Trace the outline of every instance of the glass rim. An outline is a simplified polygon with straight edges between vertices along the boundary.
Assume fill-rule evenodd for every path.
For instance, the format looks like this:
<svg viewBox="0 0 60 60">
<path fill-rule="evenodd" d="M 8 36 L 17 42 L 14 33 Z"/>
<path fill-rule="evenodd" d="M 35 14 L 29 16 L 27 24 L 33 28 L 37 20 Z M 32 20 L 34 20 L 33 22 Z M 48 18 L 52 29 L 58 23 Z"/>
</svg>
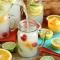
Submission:
<svg viewBox="0 0 60 60">
<path fill-rule="evenodd" d="M 48 17 L 46 18 L 48 22 L 49 20 L 49 18 L 52 17 L 56 17 L 60 18 L 60 16 L 58 15 L 48 15 L 50 16 L 46 16 Z"/>
<path fill-rule="evenodd" d="M 31 31 L 27 32 L 29 31 L 24 31 L 20 29 L 17 30 L 20 30 L 22 32 L 28 33 L 37 31 L 37 29 L 36 29 L 32 31 Z"/>
<path fill-rule="evenodd" d="M 20 30 L 22 32 L 28 33 L 33 32 L 38 30 L 37 27 L 37 25 L 35 29 L 29 31 L 25 30 L 27 31 L 22 30 L 20 25 L 22 24 L 20 23 L 27 20 L 23 20 L 19 22 L 19 26 L 18 30 Z"/>
</svg>

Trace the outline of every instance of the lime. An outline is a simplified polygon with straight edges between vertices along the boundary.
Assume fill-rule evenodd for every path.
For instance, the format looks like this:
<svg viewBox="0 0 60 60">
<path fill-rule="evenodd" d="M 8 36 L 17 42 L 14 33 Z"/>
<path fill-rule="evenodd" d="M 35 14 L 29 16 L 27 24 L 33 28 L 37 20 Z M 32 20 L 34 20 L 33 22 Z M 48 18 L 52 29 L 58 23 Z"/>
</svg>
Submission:
<svg viewBox="0 0 60 60">
<path fill-rule="evenodd" d="M 45 56 L 41 57 L 41 59 L 39 60 L 56 60 L 51 56 Z"/>
<path fill-rule="evenodd" d="M 14 42 L 6 42 L 2 44 L 2 48 L 3 48 L 12 52 L 13 52 L 16 46 L 16 43 Z"/>
</svg>

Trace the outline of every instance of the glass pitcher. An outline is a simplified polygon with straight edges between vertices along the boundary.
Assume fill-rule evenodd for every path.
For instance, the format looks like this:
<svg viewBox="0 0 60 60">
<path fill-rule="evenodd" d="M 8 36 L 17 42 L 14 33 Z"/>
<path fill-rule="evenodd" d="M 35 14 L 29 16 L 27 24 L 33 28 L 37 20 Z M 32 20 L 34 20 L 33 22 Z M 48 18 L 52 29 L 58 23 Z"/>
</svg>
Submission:
<svg viewBox="0 0 60 60">
<path fill-rule="evenodd" d="M 17 29 L 18 24 L 20 20 L 20 0 L 15 0 L 15 1 L 12 6 L 8 14 L 9 14 L 9 19 L 10 27 L 10 31 L 15 31 L 13 30 Z"/>
<path fill-rule="evenodd" d="M 9 30 L 9 26 L 8 13 L 9 11 L 12 6 L 13 1 L 11 0 L 12 1 L 6 0 L 0 0 L 0 38 L 6 37 L 8 34 Z"/>
<path fill-rule="evenodd" d="M 15 31 L 13 30 L 17 29 L 20 19 L 20 15 L 21 15 L 20 11 L 21 5 L 24 9 L 23 8 L 24 12 L 26 8 L 25 7 L 25 3 L 24 5 L 23 0 L 0 0 L 0 29 L 1 27 L 0 32 L 0 37 L 2 37 L 2 35 L 5 36 L 7 35 L 7 32 L 11 31 Z"/>
<path fill-rule="evenodd" d="M 13 31 L 16 29 L 18 25 L 20 20 L 21 20 L 21 16 L 22 14 L 21 11 L 22 13 L 22 9 L 25 14 L 26 15 L 27 15 L 26 11 L 26 7 L 23 0 L 16 0 L 9 12 L 9 16 L 10 26 L 10 30 Z"/>
</svg>

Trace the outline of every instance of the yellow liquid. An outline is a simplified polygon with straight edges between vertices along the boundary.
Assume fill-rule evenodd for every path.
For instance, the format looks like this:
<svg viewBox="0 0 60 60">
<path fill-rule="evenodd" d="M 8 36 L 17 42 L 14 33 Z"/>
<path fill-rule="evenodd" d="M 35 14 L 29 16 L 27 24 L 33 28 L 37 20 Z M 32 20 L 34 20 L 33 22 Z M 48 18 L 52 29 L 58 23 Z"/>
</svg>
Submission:
<svg viewBox="0 0 60 60">
<path fill-rule="evenodd" d="M 5 22 L 6 21 L 4 16 L 0 16 L 0 24 L 4 24 Z"/>
</svg>

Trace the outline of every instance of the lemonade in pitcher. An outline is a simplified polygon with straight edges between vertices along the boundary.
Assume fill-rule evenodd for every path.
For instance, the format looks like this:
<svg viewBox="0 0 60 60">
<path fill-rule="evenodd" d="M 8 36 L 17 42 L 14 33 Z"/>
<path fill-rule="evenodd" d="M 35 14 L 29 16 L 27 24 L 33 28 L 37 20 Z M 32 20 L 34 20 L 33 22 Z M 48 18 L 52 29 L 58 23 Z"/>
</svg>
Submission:
<svg viewBox="0 0 60 60">
<path fill-rule="evenodd" d="M 37 55 L 38 47 L 38 31 L 34 22 L 29 22 L 29 30 L 27 26 L 27 22 L 28 21 L 24 20 L 20 22 L 18 33 L 18 53 L 23 57 L 31 57 Z"/>
<path fill-rule="evenodd" d="M 13 0 L 0 0 L 0 38 L 7 37 L 8 35 L 9 30 L 9 26 L 8 13 L 9 11 L 12 6 L 13 2 Z"/>
</svg>

